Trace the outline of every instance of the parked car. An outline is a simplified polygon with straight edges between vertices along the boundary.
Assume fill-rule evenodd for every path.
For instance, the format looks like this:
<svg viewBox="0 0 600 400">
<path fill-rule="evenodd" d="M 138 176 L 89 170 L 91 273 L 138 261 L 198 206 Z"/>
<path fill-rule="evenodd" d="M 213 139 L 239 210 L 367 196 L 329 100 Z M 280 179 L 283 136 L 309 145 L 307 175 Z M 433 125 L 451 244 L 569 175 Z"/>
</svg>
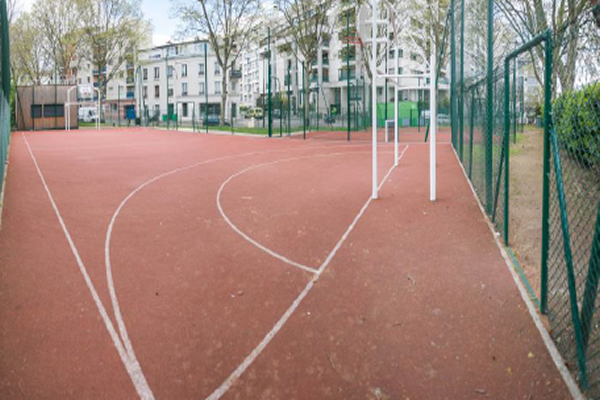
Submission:
<svg viewBox="0 0 600 400">
<path fill-rule="evenodd" d="M 438 124 L 439 125 L 450 125 L 450 117 L 446 114 L 438 114 L 437 118 Z"/>
<path fill-rule="evenodd" d="M 80 121 L 87 122 L 93 122 L 97 121 L 99 117 L 97 111 L 98 111 L 96 107 L 80 107 L 78 111 L 78 118 Z"/>
<path fill-rule="evenodd" d="M 207 126 L 216 126 L 220 125 L 220 117 L 217 115 L 208 115 L 208 116 L 204 118 L 204 125 Z"/>
<path fill-rule="evenodd" d="M 248 109 L 245 113 L 245 118 L 248 119 L 253 118 L 258 119 L 262 119 L 264 115 L 262 108 L 258 107 L 256 107 L 254 108 Z"/>
</svg>

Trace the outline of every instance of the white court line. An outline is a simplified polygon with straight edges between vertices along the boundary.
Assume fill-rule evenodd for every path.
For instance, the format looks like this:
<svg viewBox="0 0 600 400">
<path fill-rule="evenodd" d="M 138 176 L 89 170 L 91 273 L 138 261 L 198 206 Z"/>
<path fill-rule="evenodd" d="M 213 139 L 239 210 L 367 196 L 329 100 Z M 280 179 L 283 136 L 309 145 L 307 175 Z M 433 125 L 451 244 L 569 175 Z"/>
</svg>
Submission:
<svg viewBox="0 0 600 400">
<path fill-rule="evenodd" d="M 126 353 L 115 329 L 97 292 L 64 221 L 58 209 L 53 197 L 25 135 L 21 133 L 35 167 L 61 227 L 76 261 L 80 271 L 90 292 L 107 330 L 130 377 L 140 398 L 144 400 L 151 400 L 155 398 L 143 374 L 140 366 L 135 358 L 131 359 Z"/>
<path fill-rule="evenodd" d="M 578 400 L 586 400 L 582 393 L 567 367 L 566 363 L 546 329 L 520 278 L 516 272 L 513 263 L 499 239 L 493 224 L 491 223 L 487 214 L 458 156 L 454 147 L 453 152 L 476 201 L 483 216 L 491 232 L 509 271 L 514 281 L 534 323 L 553 361 L 564 381 L 573 399 Z"/>
<path fill-rule="evenodd" d="M 366 152 L 346 152 L 344 153 L 331 153 L 315 155 L 304 156 L 278 160 L 250 166 L 232 175 L 222 183 L 217 193 L 216 199 L 217 207 L 222 217 L 229 226 L 244 239 L 259 249 L 277 259 L 287 264 L 313 274 L 320 274 L 319 270 L 315 268 L 296 262 L 268 248 L 252 238 L 244 232 L 236 225 L 232 222 L 223 209 L 221 202 L 221 196 L 224 189 L 232 180 L 252 170 L 280 163 L 320 157 L 331 157 L 358 154 L 363 154 Z"/>
<path fill-rule="evenodd" d="M 291 316 L 296 310 L 318 280 L 320 276 L 320 273 L 324 272 L 327 267 L 356 225 L 373 200 L 370 196 L 346 231 L 320 267 L 318 275 L 314 275 L 302 291 L 283 315 L 255 348 L 218 388 L 204 400 L 218 400 L 228 391 L 235 382 L 247 369 L 267 346 L 286 323 Z M 383 185 L 396 167 L 392 166 L 382 180 L 378 188 L 381 189 Z M 400 161 L 409 147 L 407 146 L 400 155 L 398 161 Z"/>
<path fill-rule="evenodd" d="M 300 147 L 288 149 L 277 149 L 244 153 L 201 161 L 193 164 L 168 171 L 158 175 L 140 185 L 127 195 L 119 205 L 113 214 L 108 226 L 105 241 L 105 265 L 107 280 L 107 284 L 116 322 L 127 353 L 133 358 L 135 358 L 135 353 L 127 332 L 126 326 L 123 319 L 115 288 L 110 254 L 110 244 L 115 223 L 122 210 L 131 198 L 147 186 L 161 179 L 180 172 L 204 165 L 249 156 L 291 151 L 321 150 L 326 150 L 338 148 L 356 148 L 358 145 L 344 145 L 334 146 L 329 145 L 325 146 L 320 146 Z M 139 374 L 145 379 L 140 368 Z M 348 154 L 357 153 L 361 151 L 355 152 L 348 152 Z"/>
</svg>

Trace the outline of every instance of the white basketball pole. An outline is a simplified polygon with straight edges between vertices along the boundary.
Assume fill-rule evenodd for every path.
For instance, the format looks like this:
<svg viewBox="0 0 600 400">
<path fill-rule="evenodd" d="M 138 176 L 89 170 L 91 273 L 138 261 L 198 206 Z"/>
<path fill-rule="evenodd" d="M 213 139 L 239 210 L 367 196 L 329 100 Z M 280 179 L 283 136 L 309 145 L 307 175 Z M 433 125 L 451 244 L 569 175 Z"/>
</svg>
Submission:
<svg viewBox="0 0 600 400">
<path fill-rule="evenodd" d="M 430 134 L 429 138 L 430 152 L 430 201 L 436 201 L 436 133 L 437 129 L 436 90 L 436 54 L 432 50 L 430 58 Z M 431 49 L 435 49 L 433 41 Z"/>
<path fill-rule="evenodd" d="M 372 102 L 372 199 L 378 199 L 378 184 L 377 161 L 377 71 L 377 21 L 377 0 L 373 0 L 372 21 Z"/>
<path fill-rule="evenodd" d="M 399 143 L 399 112 L 398 108 L 399 104 L 398 97 L 398 92 L 399 80 L 395 80 L 394 87 L 394 114 L 395 118 L 394 129 L 394 164 L 397 168 L 399 161 L 399 149 L 398 151 Z M 395 69 L 394 73 L 397 74 L 399 66 L 398 53 L 398 47 L 396 46 L 394 54 L 395 56 Z"/>
</svg>

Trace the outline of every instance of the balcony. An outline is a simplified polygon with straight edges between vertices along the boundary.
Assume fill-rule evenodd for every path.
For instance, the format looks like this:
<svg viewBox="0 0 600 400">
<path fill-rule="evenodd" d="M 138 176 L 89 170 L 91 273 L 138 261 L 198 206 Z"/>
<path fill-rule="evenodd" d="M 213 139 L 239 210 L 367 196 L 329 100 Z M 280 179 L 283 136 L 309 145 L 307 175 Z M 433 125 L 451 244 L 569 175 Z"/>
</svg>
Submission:
<svg viewBox="0 0 600 400">
<path fill-rule="evenodd" d="M 238 79 L 242 78 L 242 71 L 239 69 L 231 69 L 229 72 L 229 77 L 232 79 Z"/>
<path fill-rule="evenodd" d="M 126 98 L 128 99 L 132 99 L 136 96 L 134 96 L 134 92 L 127 92 L 126 94 Z"/>
<path fill-rule="evenodd" d="M 93 75 L 99 75 L 99 69 L 96 68 L 92 70 Z M 106 67 L 104 67 L 101 72 L 102 74 L 106 74 Z"/>
<path fill-rule="evenodd" d="M 127 77 L 126 81 L 127 85 L 133 85 L 134 83 L 134 78 L 132 77 Z"/>
<path fill-rule="evenodd" d="M 318 75 L 310 75 L 309 80 L 310 83 L 317 83 L 318 81 Z"/>
<path fill-rule="evenodd" d="M 131 70 L 135 68 L 133 63 L 127 62 L 126 64 L 126 68 L 127 70 Z"/>
</svg>

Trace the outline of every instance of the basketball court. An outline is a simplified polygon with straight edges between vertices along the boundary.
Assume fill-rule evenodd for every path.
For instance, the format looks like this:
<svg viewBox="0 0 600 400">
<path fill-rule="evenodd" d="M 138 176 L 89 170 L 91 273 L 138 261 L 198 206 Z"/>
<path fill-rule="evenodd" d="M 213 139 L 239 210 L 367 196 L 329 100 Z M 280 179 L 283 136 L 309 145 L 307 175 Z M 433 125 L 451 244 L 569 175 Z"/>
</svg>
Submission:
<svg viewBox="0 0 600 400">
<path fill-rule="evenodd" d="M 378 143 L 378 200 L 371 199 L 371 145 L 361 141 L 272 139 L 133 129 L 13 133 L 0 239 L 0 398 L 71 399 L 436 399 L 567 399 L 570 393 L 532 316 L 533 308 L 509 267 L 479 206 L 445 133 L 438 133 L 438 201 L 429 202 L 429 148 L 417 134 L 400 135 L 399 164 L 395 169 L 393 144 Z"/>
</svg>

